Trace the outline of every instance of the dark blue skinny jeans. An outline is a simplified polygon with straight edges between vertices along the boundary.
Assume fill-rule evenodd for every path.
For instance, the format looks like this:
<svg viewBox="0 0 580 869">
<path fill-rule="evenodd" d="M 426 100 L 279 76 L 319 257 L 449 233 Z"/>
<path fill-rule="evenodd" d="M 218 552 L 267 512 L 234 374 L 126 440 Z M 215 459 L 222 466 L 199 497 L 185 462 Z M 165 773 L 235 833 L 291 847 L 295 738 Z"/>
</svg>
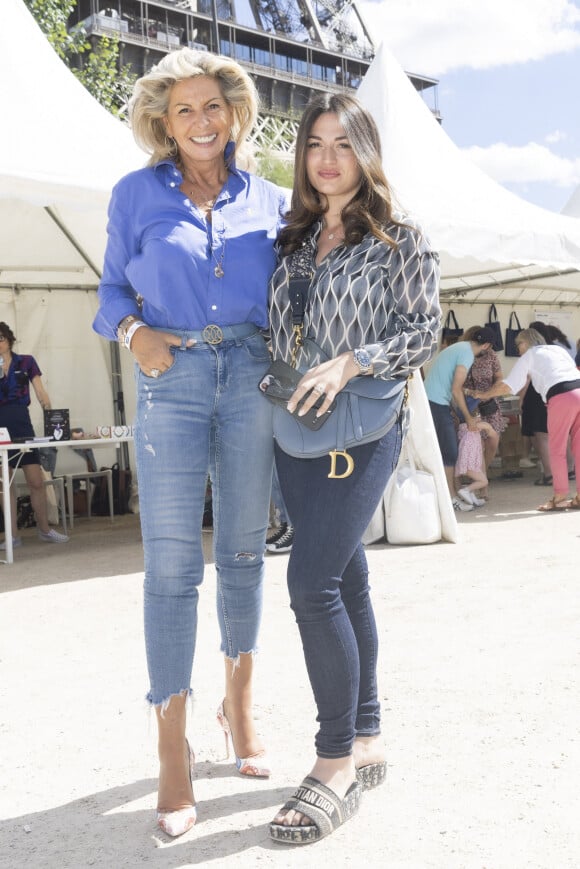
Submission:
<svg viewBox="0 0 580 869">
<path fill-rule="evenodd" d="M 401 425 L 399 421 L 381 440 L 349 450 L 356 463 L 352 475 L 345 479 L 327 479 L 331 461 L 328 456 L 316 459 L 295 459 L 276 446 L 276 463 L 283 496 L 295 533 L 288 568 L 288 586 L 291 604 L 300 631 L 307 669 L 317 707 L 319 728 L 314 741 L 318 757 L 339 758 L 351 755 L 354 737 L 377 735 L 380 731 L 380 706 L 377 694 L 377 675 L 378 636 L 370 595 L 367 560 L 361 540 L 397 463 L 402 442 Z"/>
</svg>

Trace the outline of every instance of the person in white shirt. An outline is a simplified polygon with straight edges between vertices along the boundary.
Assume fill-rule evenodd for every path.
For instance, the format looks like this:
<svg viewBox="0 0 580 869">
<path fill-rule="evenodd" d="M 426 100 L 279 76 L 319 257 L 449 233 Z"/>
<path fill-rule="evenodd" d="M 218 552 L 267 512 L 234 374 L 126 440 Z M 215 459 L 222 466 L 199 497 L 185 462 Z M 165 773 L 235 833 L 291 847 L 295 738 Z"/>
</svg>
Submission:
<svg viewBox="0 0 580 869">
<path fill-rule="evenodd" d="M 563 347 L 554 344 L 548 345 L 536 329 L 525 329 L 518 334 L 516 341 L 521 357 L 515 364 L 509 375 L 486 392 L 473 392 L 474 397 L 484 399 L 507 394 L 515 394 L 524 386 L 528 377 L 547 405 L 548 429 L 548 442 L 553 480 L 553 497 L 537 509 L 545 512 L 571 508 L 580 510 L 580 495 L 577 490 L 575 497 L 570 500 L 568 496 L 569 484 L 566 454 L 569 436 L 576 469 L 576 479 L 580 470 L 580 380 L 578 370 L 570 356 Z"/>
</svg>

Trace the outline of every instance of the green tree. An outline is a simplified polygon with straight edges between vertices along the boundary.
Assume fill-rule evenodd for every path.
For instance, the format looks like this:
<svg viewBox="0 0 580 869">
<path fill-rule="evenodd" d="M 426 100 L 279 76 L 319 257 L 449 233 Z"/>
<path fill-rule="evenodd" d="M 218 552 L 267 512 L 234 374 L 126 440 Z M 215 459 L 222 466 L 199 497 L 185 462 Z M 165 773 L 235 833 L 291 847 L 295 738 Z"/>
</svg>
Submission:
<svg viewBox="0 0 580 869">
<path fill-rule="evenodd" d="M 56 52 L 89 91 L 103 106 L 116 115 L 120 114 L 130 94 L 136 75 L 131 73 L 130 66 L 123 66 L 119 72 L 119 42 L 117 37 L 102 37 L 93 51 L 83 27 L 77 27 L 68 32 L 67 23 L 76 6 L 76 0 L 24 0 L 27 6 Z"/>
<path fill-rule="evenodd" d="M 74 70 L 75 74 L 93 96 L 106 108 L 117 116 L 126 104 L 131 94 L 136 76 L 130 72 L 130 66 L 126 65 L 118 71 L 119 48 L 117 37 L 102 37 L 99 40 L 98 44 L 88 55 L 84 55 L 82 69 Z"/>
<path fill-rule="evenodd" d="M 76 7 L 76 0 L 24 0 L 26 5 L 60 58 L 68 62 L 72 56 L 83 53 L 90 48 L 84 29 L 77 29 L 69 33 L 67 29 L 67 20 Z"/>
<path fill-rule="evenodd" d="M 293 163 L 284 161 L 275 157 L 269 152 L 265 152 L 256 154 L 258 166 L 258 174 L 262 177 L 281 187 L 288 188 L 292 188 L 293 185 L 294 171 Z"/>
</svg>

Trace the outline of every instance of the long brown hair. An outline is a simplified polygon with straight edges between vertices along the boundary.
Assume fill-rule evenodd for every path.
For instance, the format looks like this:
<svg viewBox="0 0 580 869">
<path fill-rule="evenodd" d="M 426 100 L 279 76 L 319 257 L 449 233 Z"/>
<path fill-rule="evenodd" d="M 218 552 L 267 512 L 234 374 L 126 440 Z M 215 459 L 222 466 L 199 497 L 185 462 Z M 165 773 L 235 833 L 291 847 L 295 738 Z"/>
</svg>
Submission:
<svg viewBox="0 0 580 869">
<path fill-rule="evenodd" d="M 313 98 L 305 108 L 298 130 L 295 151 L 294 186 L 287 226 L 280 233 L 279 241 L 283 254 L 291 253 L 299 247 L 310 226 L 326 212 L 327 208 L 308 179 L 306 168 L 307 146 L 312 127 L 320 115 L 327 113 L 336 114 L 352 148 L 361 174 L 361 184 L 356 193 L 342 211 L 342 221 L 345 228 L 345 244 L 358 244 L 368 232 L 395 248 L 396 244 L 384 229 L 389 223 L 399 225 L 393 216 L 393 196 L 382 166 L 381 142 L 378 130 L 373 118 L 357 99 L 347 94 L 320 94 Z"/>
</svg>

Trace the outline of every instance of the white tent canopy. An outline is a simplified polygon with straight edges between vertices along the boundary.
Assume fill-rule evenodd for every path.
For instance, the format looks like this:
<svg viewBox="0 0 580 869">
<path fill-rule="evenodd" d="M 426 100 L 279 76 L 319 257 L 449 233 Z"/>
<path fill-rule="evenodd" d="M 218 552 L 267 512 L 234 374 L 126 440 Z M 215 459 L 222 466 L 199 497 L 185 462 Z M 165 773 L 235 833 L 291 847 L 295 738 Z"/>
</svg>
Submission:
<svg viewBox="0 0 580 869">
<path fill-rule="evenodd" d="M 545 210 L 524 201 L 492 180 L 462 154 L 437 122 L 397 62 L 383 43 L 358 91 L 361 101 L 372 113 L 381 132 L 386 173 L 404 210 L 414 214 L 422 221 L 435 247 L 441 254 L 443 278 L 441 288 L 441 298 L 467 297 L 471 302 L 555 305 L 580 305 L 580 221 Z"/>
<path fill-rule="evenodd" d="M 577 218 L 580 218 L 580 184 L 573 192 L 569 199 L 562 210 L 562 214 Z"/>
<path fill-rule="evenodd" d="M 4 82 L 17 82 L 17 86 L 5 88 L 6 118 L 10 120 L 10 133 L 0 138 L 0 288 L 95 288 L 105 245 L 106 208 L 112 185 L 122 174 L 145 163 L 145 155 L 136 147 L 129 129 L 99 105 L 55 54 L 21 0 L 4 0 L 0 44 L 0 61 Z M 532 206 L 504 189 L 473 165 L 449 139 L 384 45 L 379 50 L 358 92 L 361 99 L 372 111 L 383 137 L 386 171 L 404 208 L 416 214 L 424 223 L 436 248 L 441 252 L 443 268 L 442 297 L 466 293 L 472 300 L 519 301 L 580 305 L 580 221 Z M 22 59 L 22 45 L 26 45 L 26 63 Z"/>
<path fill-rule="evenodd" d="M 112 185 L 124 173 L 144 164 L 146 157 L 137 147 L 129 130 L 91 97 L 82 85 L 56 54 L 21 0 L 3 0 L 0 34 L 0 62 L 2 71 L 5 126 L 0 142 L 0 287 L 58 286 L 75 288 L 97 286 L 105 239 L 106 209 Z"/>
<path fill-rule="evenodd" d="M 15 352 L 33 354 L 38 361 L 53 407 L 70 407 L 72 424 L 89 432 L 115 421 L 113 398 L 122 389 L 119 379 L 112 371 L 109 344 L 94 333 L 91 325 L 97 307 L 96 294 L 106 238 L 107 206 L 112 185 L 122 174 L 144 164 L 146 157 L 136 146 L 129 130 L 93 99 L 51 47 L 21 0 L 3 0 L 0 34 L 0 68 L 4 89 L 4 128 L 0 143 L 0 319 L 8 323 L 17 337 Z M 81 459 L 68 451 L 59 454 L 59 471 L 84 465 Z M 38 435 L 43 433 L 42 411 L 33 397 L 30 414 Z M 115 457 L 100 451 L 98 459 L 108 465 Z"/>
</svg>

